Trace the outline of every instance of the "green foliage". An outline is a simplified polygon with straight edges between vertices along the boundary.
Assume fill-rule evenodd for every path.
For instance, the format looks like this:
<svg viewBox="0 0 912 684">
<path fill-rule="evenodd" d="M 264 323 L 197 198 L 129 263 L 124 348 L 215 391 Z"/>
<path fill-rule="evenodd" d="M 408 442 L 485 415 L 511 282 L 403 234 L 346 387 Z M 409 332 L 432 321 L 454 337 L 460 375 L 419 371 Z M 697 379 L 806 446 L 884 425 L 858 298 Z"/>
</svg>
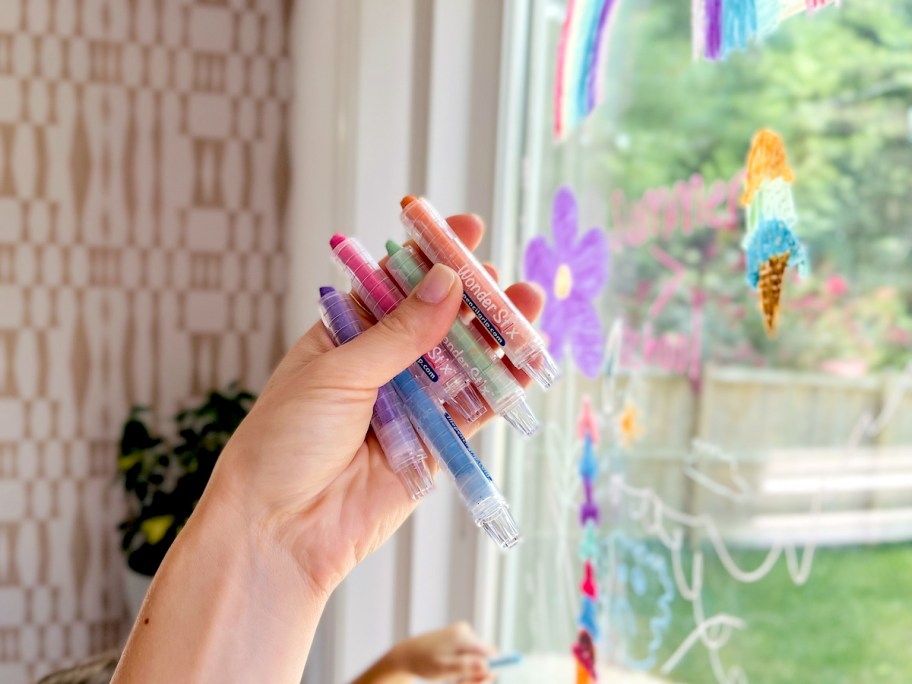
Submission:
<svg viewBox="0 0 912 684">
<path fill-rule="evenodd" d="M 119 527 L 122 534 L 121 546 L 127 556 L 129 567 L 142 574 L 153 576 L 168 549 L 186 522 L 200 498 L 221 452 L 228 440 L 249 410 L 256 397 L 232 384 L 225 393 L 214 391 L 197 407 L 179 412 L 175 417 L 178 438 L 174 444 L 168 444 L 162 437 L 151 432 L 145 419 L 150 410 L 134 406 L 123 428 L 118 459 L 118 470 L 128 497 L 128 515 Z"/>
</svg>

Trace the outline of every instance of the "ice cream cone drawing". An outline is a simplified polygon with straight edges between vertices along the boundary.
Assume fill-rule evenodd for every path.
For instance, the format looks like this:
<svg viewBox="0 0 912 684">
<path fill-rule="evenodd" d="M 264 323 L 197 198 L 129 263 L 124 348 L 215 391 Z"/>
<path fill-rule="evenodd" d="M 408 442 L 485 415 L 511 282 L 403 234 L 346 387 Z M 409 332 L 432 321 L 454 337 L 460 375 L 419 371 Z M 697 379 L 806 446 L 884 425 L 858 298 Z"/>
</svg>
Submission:
<svg viewBox="0 0 912 684">
<path fill-rule="evenodd" d="M 776 133 L 767 129 L 763 129 L 755 133 L 747 159 L 746 169 L 745 186 L 741 199 L 742 206 L 747 206 L 752 203 L 756 192 L 760 189 L 763 183 L 781 178 L 790 185 L 794 180 L 794 173 L 788 162 L 783 139 Z"/>
<path fill-rule="evenodd" d="M 764 318 L 764 324 L 768 335 L 772 337 L 776 335 L 783 280 L 784 274 L 788 264 L 790 253 L 786 253 L 772 257 L 761 265 L 758 286 L 760 305 Z"/>
<path fill-rule="evenodd" d="M 794 231 L 799 220 L 790 188 L 795 176 L 789 163 L 782 138 L 775 132 L 763 129 L 754 136 L 748 158 L 743 192 L 741 201 L 746 210 L 746 233 L 742 245 L 747 255 L 747 280 L 749 285 L 757 290 L 766 333 L 771 339 L 777 334 L 787 267 L 795 267 L 804 276 L 809 271 L 807 253 Z"/>
</svg>

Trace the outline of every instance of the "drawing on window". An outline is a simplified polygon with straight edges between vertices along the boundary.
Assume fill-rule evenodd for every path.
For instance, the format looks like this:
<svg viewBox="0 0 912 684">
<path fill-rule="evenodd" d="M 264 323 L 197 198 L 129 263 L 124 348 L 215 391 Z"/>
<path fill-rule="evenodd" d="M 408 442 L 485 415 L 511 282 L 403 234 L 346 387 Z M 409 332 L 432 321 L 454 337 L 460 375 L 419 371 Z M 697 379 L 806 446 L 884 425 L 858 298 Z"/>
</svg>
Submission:
<svg viewBox="0 0 912 684">
<path fill-rule="evenodd" d="M 775 31 L 783 21 L 803 12 L 813 12 L 827 6 L 839 4 L 839 0 L 692 0 L 691 14 L 692 56 L 695 61 L 702 57 L 711 61 L 725 60 L 733 52 L 746 50 L 750 44 L 761 40 Z"/>
<path fill-rule="evenodd" d="M 540 326 L 547 339 L 549 350 L 557 362 L 561 361 L 568 346 L 577 366 L 587 377 L 596 378 L 601 370 L 605 339 L 595 303 L 609 277 L 609 246 L 604 231 L 598 227 L 591 228 L 577 239 L 579 218 L 576 197 L 569 187 L 563 186 L 556 191 L 552 206 L 552 232 L 554 243 L 552 248 L 543 236 L 535 237 L 525 249 L 524 271 L 526 279 L 541 285 L 547 295 Z"/>
<path fill-rule="evenodd" d="M 554 95 L 554 137 L 558 140 L 563 138 L 580 123 L 602 102 L 604 77 L 603 72 L 606 59 L 608 37 L 619 0 L 568 0 L 557 52 L 557 62 Z"/>
<path fill-rule="evenodd" d="M 583 397 L 578 422 L 578 433 L 583 445 L 579 465 L 579 472 L 585 494 L 585 498 L 580 506 L 580 524 L 584 531 L 584 540 L 580 548 L 584 576 L 580 588 L 581 592 L 577 639 L 572 649 L 577 665 L 576 684 L 588 684 L 597 680 L 595 643 L 599 639 L 598 614 L 599 597 L 595 566 L 598 561 L 599 548 L 595 540 L 600 519 L 600 510 L 594 496 L 595 485 L 598 474 L 598 463 L 595 451 L 599 441 L 599 435 L 588 398 Z"/>
<path fill-rule="evenodd" d="M 910 89 L 899 79 L 912 49 L 912 0 L 852 0 L 836 10 L 823 3 L 788 3 L 793 15 L 822 10 L 811 18 L 761 15 L 772 3 L 757 1 L 756 35 L 746 41 L 751 53 L 713 64 L 688 63 L 690 3 L 620 3 L 611 41 L 604 101 L 573 134 L 555 144 L 551 119 L 555 55 L 567 3 L 540 0 L 530 21 L 530 57 L 520 70 L 528 85 L 516 164 L 523 184 L 510 215 L 554 252 L 554 188 L 572 187 L 578 228 L 603 225 L 610 251 L 610 276 L 593 304 L 605 332 L 599 384 L 580 370 L 567 343 L 568 373 L 540 408 L 543 438 L 531 444 L 511 443 L 521 457 L 510 461 L 528 534 L 504 585 L 504 641 L 529 654 L 536 666 L 512 681 L 533 684 L 572 681 L 577 662 L 568 648 L 578 640 L 582 591 L 598 590 L 595 671 L 605 681 L 754 684 L 800 681 L 871 681 L 907 684 L 912 652 L 898 646 L 912 628 L 904 597 L 912 591 L 912 577 L 895 571 L 909 563 L 912 537 L 912 279 L 907 277 L 912 248 Z M 588 498 L 580 476 L 576 410 L 588 394 L 601 435 L 597 453 L 599 477 L 589 497 L 599 508 L 600 526 L 580 529 L 580 504 Z M 750 272 L 759 287 L 763 265 L 787 253 L 779 305 L 759 312 L 758 293 L 744 283 Z M 752 155 L 747 143 L 768 126 L 778 132 Z M 719 25 L 720 52 L 725 33 L 743 30 L 722 15 Z M 813 266 L 813 277 L 800 277 L 801 260 Z M 583 563 L 593 557 L 591 581 Z"/>
<path fill-rule="evenodd" d="M 779 135 L 769 130 L 761 130 L 754 136 L 748 156 L 742 201 L 747 213 L 746 235 L 742 243 L 747 255 L 747 280 L 749 285 L 757 290 L 766 332 L 769 337 L 776 337 L 782 295 L 787 267 L 792 266 L 803 276 L 808 276 L 809 266 L 806 249 L 799 241 L 795 232 L 798 220 L 791 189 L 794 173 L 788 164 L 784 143 Z"/>
</svg>

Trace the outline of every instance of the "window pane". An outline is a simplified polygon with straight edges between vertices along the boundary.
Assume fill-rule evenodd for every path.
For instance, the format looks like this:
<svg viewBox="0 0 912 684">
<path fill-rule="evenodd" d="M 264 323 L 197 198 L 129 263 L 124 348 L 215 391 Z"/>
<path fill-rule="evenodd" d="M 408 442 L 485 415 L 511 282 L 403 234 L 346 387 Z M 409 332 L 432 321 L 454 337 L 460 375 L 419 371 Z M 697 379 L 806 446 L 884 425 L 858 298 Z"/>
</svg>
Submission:
<svg viewBox="0 0 912 684">
<path fill-rule="evenodd" d="M 602 342 L 615 320 L 624 322 L 619 368 L 585 377 L 587 340 L 570 332 L 569 313 L 544 322 L 545 333 L 563 340 L 564 378 L 539 404 L 544 434 L 512 445 L 510 494 L 528 541 L 504 563 L 502 628 L 508 645 L 530 654 L 526 669 L 505 673 L 505 681 L 571 681 L 582 577 L 578 416 L 583 395 L 590 396 L 601 424 L 596 499 L 600 507 L 598 659 L 607 667 L 677 682 L 908 682 L 912 652 L 906 645 L 912 626 L 912 355 L 912 141 L 912 1 L 856 0 L 788 20 L 761 45 L 717 63 L 691 62 L 690 2 L 622 1 L 610 37 L 603 104 L 561 143 L 552 137 L 555 64 L 565 4 L 538 0 L 530 26 L 528 81 L 527 129 L 521 207 L 525 234 L 543 237 L 553 262 L 545 271 L 551 305 L 566 303 L 589 276 L 584 256 L 560 246 L 551 217 L 559 187 L 573 193 L 578 213 L 576 242 L 593 226 L 604 227 L 610 246 L 606 284 L 595 299 L 599 323 L 589 329 Z M 746 281 L 742 174 L 753 134 L 766 127 L 781 134 L 791 166 L 798 235 L 810 254 L 810 274 L 785 271 L 778 337 L 767 336 L 756 293 Z M 625 447 L 620 421 L 634 428 Z"/>
</svg>

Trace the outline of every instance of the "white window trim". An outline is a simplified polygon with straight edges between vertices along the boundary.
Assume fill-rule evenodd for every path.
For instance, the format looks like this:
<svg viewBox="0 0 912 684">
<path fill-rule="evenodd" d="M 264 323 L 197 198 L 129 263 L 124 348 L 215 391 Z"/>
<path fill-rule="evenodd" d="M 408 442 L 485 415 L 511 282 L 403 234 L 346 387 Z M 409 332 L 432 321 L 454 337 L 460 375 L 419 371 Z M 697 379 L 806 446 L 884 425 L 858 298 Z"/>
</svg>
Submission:
<svg viewBox="0 0 912 684">
<path fill-rule="evenodd" d="M 294 16 L 295 104 L 293 201 L 288 223 L 291 275 L 286 311 L 286 341 L 290 345 L 316 320 L 313 294 L 320 284 L 345 285 L 328 259 L 327 240 L 337 230 L 357 236 L 376 254 L 387 237 L 402 233 L 396 220 L 396 199 L 407 192 L 427 194 L 443 212 L 472 211 L 491 218 L 494 210 L 500 40 L 504 0 L 336 0 L 298 0 Z M 478 621 L 490 613 L 490 603 L 478 599 L 477 578 L 488 575 L 490 557 L 484 537 L 472 524 L 451 487 L 441 481 L 440 491 L 422 505 L 395 537 L 357 569 L 333 595 L 317 634 L 303 681 L 310 683 L 344 682 L 400 638 L 462 618 L 471 620 L 490 639 L 495 635 Z M 481 454 L 489 463 L 503 436 L 486 436 Z"/>
</svg>

